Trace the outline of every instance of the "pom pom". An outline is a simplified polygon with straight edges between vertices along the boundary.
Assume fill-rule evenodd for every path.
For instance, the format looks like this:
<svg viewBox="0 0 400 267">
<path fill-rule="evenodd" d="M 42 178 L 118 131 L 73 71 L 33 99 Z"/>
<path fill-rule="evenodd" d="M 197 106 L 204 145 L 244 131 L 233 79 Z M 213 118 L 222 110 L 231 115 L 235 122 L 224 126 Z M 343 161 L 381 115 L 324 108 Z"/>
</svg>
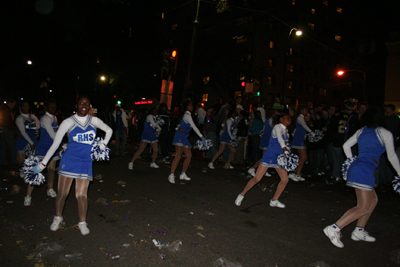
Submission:
<svg viewBox="0 0 400 267">
<path fill-rule="evenodd" d="M 40 163 L 40 161 L 37 157 L 31 156 L 29 156 L 29 157 L 25 159 L 22 169 L 24 172 L 24 181 L 30 185 L 40 185 L 44 183 L 45 182 L 45 178 L 43 174 L 41 173 L 34 173 L 31 169 L 36 166 Z"/>
<path fill-rule="evenodd" d="M 155 118 L 155 122 L 158 123 L 159 126 L 163 126 L 165 123 L 164 119 L 160 118 L 162 117 L 157 115 Z"/>
<path fill-rule="evenodd" d="M 293 171 L 297 168 L 299 160 L 299 156 L 295 154 L 291 153 L 293 154 L 286 155 L 285 153 L 278 155 L 277 160 L 277 164 L 279 167 L 280 168 L 284 169 L 289 172 L 292 171 Z"/>
<path fill-rule="evenodd" d="M 313 136 L 309 133 L 305 135 L 305 138 L 307 138 L 309 142 L 316 142 L 320 141 L 323 137 L 324 136 L 323 131 L 319 130 L 315 130 L 314 133 L 315 135 Z"/>
<path fill-rule="evenodd" d="M 394 191 L 399 194 L 400 194 L 400 178 L 399 176 L 395 176 L 394 180 L 392 182 Z"/>
<path fill-rule="evenodd" d="M 175 131 L 178 131 L 179 127 L 180 129 L 180 124 L 178 124 L 175 129 Z"/>
<path fill-rule="evenodd" d="M 264 129 L 262 129 L 259 134 L 260 138 L 262 138 L 262 136 L 263 136 L 265 132 Z"/>
<path fill-rule="evenodd" d="M 343 180 L 345 180 L 346 182 L 348 174 L 348 170 L 350 166 L 357 158 L 357 156 L 354 157 L 348 158 L 347 158 L 342 165 L 342 170 Z"/>
<path fill-rule="evenodd" d="M 36 155 L 35 154 L 35 151 L 33 150 L 32 149 L 30 144 L 29 143 L 24 147 L 23 151 L 24 153 L 27 157 L 32 156 Z"/>
<path fill-rule="evenodd" d="M 96 160 L 96 161 L 109 160 L 109 156 L 110 150 L 103 142 L 103 139 L 99 137 L 97 138 L 96 138 L 92 145 L 91 152 L 91 157 L 93 161 Z"/>
<path fill-rule="evenodd" d="M 230 144 L 232 147 L 237 147 L 238 146 L 238 142 L 236 138 L 235 139 L 231 139 Z"/>
<path fill-rule="evenodd" d="M 197 140 L 196 143 L 196 147 L 201 151 L 209 150 L 213 146 L 212 141 L 211 139 L 206 139 L 206 144 L 205 146 L 203 142 L 201 141 L 203 140 Z"/>
<path fill-rule="evenodd" d="M 66 143 L 65 142 L 62 146 L 62 148 L 59 152 L 59 156 L 62 157 L 63 153 L 67 150 L 68 144 Z"/>
</svg>

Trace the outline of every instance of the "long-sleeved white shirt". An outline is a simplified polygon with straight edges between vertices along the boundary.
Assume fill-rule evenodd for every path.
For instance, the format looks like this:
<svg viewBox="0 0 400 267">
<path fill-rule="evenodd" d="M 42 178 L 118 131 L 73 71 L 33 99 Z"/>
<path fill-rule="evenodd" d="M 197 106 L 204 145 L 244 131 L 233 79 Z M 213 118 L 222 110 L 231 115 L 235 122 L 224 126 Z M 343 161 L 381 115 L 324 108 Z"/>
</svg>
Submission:
<svg viewBox="0 0 400 267">
<path fill-rule="evenodd" d="M 307 132 L 311 132 L 312 131 L 307 125 L 305 121 L 304 116 L 303 114 L 300 114 L 297 119 L 297 122 L 301 124 L 299 125 L 303 125 L 302 126 Z"/>
<path fill-rule="evenodd" d="M 32 114 L 22 114 L 22 113 L 17 117 L 15 122 L 22 136 L 23 136 L 32 146 L 34 143 L 26 132 L 24 122 L 27 120 L 34 120 L 36 124 L 36 129 L 37 131 L 40 127 L 40 122 L 36 116 Z"/>
<path fill-rule="evenodd" d="M 287 145 L 285 141 L 282 137 L 282 135 L 288 135 L 287 128 L 287 127 L 280 123 L 276 125 L 275 125 L 272 131 L 272 136 L 277 136 L 278 142 L 280 145 L 282 149 L 286 147 L 288 149 Z"/>
<path fill-rule="evenodd" d="M 155 120 L 155 116 L 151 114 L 149 114 L 146 118 L 147 121 L 150 122 L 151 125 L 154 129 L 161 130 L 161 126 L 160 128 L 159 123 L 161 121 L 156 122 Z"/>
<path fill-rule="evenodd" d="M 182 118 L 184 121 L 185 122 L 190 124 L 192 128 L 200 138 L 203 136 L 198 129 L 195 124 L 193 120 L 190 112 L 188 111 L 186 111 L 183 116 Z"/>
<path fill-rule="evenodd" d="M 53 122 L 56 122 L 57 124 L 57 117 L 47 112 L 46 112 L 44 116 L 41 118 L 40 123 L 41 127 L 45 128 L 45 129 L 51 138 L 54 140 L 56 134 L 52 125 Z"/>
<path fill-rule="evenodd" d="M 49 149 L 44 158 L 42 161 L 43 164 L 46 165 L 58 148 L 61 143 L 64 136 L 68 131 L 68 130 L 74 123 L 72 119 L 70 118 L 66 118 L 61 124 L 56 134 L 52 145 Z M 105 133 L 104 144 L 107 145 L 112 135 L 113 130 L 100 119 L 96 117 L 92 117 L 92 121 L 91 122 L 95 127 L 100 129 L 104 131 Z M 77 115 L 74 115 L 74 118 L 83 124 L 87 121 L 87 116 L 81 117 Z"/>
</svg>

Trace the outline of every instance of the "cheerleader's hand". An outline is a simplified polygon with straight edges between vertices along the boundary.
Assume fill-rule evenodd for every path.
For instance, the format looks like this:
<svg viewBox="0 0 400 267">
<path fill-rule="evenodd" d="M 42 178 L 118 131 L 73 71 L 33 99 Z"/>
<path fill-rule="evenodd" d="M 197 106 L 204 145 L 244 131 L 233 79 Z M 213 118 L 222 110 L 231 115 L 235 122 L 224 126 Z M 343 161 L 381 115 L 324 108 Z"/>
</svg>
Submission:
<svg viewBox="0 0 400 267">
<path fill-rule="evenodd" d="M 202 136 L 201 139 L 204 145 L 206 145 L 206 138 L 205 140 L 204 136 Z"/>
<path fill-rule="evenodd" d="M 283 152 L 285 153 L 284 154 L 287 156 L 291 155 L 289 154 L 291 153 L 287 150 Z"/>
<path fill-rule="evenodd" d="M 315 135 L 316 134 L 312 131 L 309 133 L 311 137 L 314 137 Z"/>
<path fill-rule="evenodd" d="M 99 146 L 100 150 L 103 150 L 101 151 L 105 150 L 106 146 L 104 143 L 100 143 Z"/>
<path fill-rule="evenodd" d="M 32 167 L 31 171 L 37 174 L 41 172 L 45 169 L 46 165 L 42 164 L 44 163 L 39 163 L 39 164 L 33 167 Z"/>
</svg>

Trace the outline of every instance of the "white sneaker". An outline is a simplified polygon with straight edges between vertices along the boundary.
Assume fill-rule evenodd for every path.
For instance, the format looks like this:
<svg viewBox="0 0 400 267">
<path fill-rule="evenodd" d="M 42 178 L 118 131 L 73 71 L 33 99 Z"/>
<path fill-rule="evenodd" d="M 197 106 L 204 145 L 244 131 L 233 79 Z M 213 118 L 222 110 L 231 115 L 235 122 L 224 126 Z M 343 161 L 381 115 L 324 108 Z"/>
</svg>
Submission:
<svg viewBox="0 0 400 267">
<path fill-rule="evenodd" d="M 55 216 L 51 225 L 50 228 L 51 231 L 56 231 L 58 230 L 60 225 L 63 220 L 63 217 L 59 216 Z"/>
<path fill-rule="evenodd" d="M 128 167 L 129 170 L 133 170 L 133 162 L 129 162 Z"/>
<path fill-rule="evenodd" d="M 180 176 L 180 180 L 184 180 L 189 181 L 192 179 L 190 178 L 185 174 L 187 173 L 181 173 Z"/>
<path fill-rule="evenodd" d="M 374 237 L 370 236 L 368 232 L 364 230 L 360 230 L 356 229 L 352 232 L 351 238 L 352 240 L 357 241 L 375 242 L 377 240 Z"/>
<path fill-rule="evenodd" d="M 30 196 L 26 196 L 25 198 L 24 196 L 24 206 L 30 206 L 31 204 L 31 197 Z"/>
<path fill-rule="evenodd" d="M 224 169 L 234 169 L 234 167 L 233 166 L 229 164 L 225 164 L 224 167 Z"/>
<path fill-rule="evenodd" d="M 269 173 L 268 172 L 267 170 L 264 176 L 269 177 L 273 176 Z"/>
<path fill-rule="evenodd" d="M 323 229 L 326 236 L 329 238 L 333 245 L 334 245 L 339 248 L 343 248 L 344 246 L 344 244 L 340 241 L 341 235 L 340 231 L 338 232 L 333 231 L 332 226 L 330 225 Z"/>
<path fill-rule="evenodd" d="M 270 206 L 272 207 L 285 208 L 285 205 L 278 200 L 275 200 L 271 199 L 270 202 Z"/>
<path fill-rule="evenodd" d="M 235 204 L 236 206 L 240 206 L 242 201 L 244 198 L 245 197 L 241 194 L 239 194 L 236 199 L 235 202 Z"/>
<path fill-rule="evenodd" d="M 301 175 L 296 175 L 296 177 L 298 180 L 299 181 L 305 181 L 305 177 L 304 179 Z"/>
<path fill-rule="evenodd" d="M 78 227 L 80 230 L 82 235 L 86 235 L 90 233 L 90 231 L 87 226 L 87 223 L 85 222 L 80 222 L 78 223 Z"/>
<path fill-rule="evenodd" d="M 288 178 L 292 179 L 293 181 L 298 182 L 299 181 L 296 174 L 292 173 L 289 173 Z"/>
<path fill-rule="evenodd" d="M 168 177 L 168 181 L 173 184 L 175 184 L 175 175 L 174 174 L 170 174 Z"/>
<path fill-rule="evenodd" d="M 25 174 L 22 168 L 21 170 L 20 168 L 19 173 L 20 177 L 23 178 L 24 178 Z"/>
<path fill-rule="evenodd" d="M 154 162 L 153 161 L 150 165 L 151 168 L 159 168 L 159 166 Z"/>
<path fill-rule="evenodd" d="M 255 170 L 252 166 L 247 172 L 254 177 L 256 173 L 255 174 Z"/>
<path fill-rule="evenodd" d="M 212 169 L 216 169 L 215 168 L 212 162 L 211 161 L 208 165 L 208 168 Z"/>
<path fill-rule="evenodd" d="M 57 194 L 53 189 L 49 189 L 48 191 L 47 189 L 47 195 L 53 198 L 54 198 L 58 195 Z"/>
</svg>

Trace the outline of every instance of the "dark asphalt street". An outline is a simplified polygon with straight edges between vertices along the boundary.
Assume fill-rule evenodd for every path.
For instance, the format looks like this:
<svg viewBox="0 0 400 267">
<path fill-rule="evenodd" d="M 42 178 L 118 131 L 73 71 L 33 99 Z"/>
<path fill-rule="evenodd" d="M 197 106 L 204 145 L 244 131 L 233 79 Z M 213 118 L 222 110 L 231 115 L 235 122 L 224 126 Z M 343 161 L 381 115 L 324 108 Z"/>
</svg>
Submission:
<svg viewBox="0 0 400 267">
<path fill-rule="evenodd" d="M 247 182 L 245 170 L 238 167 L 232 170 L 225 170 L 222 163 L 216 164 L 216 170 L 205 169 L 208 163 L 204 159 L 194 158 L 187 173 L 193 180 L 186 184 L 170 184 L 166 181 L 170 171 L 169 165 L 161 164 L 159 169 L 149 169 L 150 158 L 147 150 L 135 164 L 133 172 L 128 170 L 127 165 L 133 153 L 113 157 L 109 163 L 94 163 L 94 174 L 98 175 L 90 186 L 88 194 L 89 209 L 87 219 L 90 235 L 82 236 L 76 226 L 78 222 L 77 202 L 72 188 L 63 213 L 65 223 L 61 229 L 55 232 L 48 230 L 55 212 L 54 199 L 47 198 L 45 186 L 34 189 L 32 197 L 32 206 L 24 208 L 23 203 L 26 187 L 21 179 L 4 171 L 1 178 L 0 203 L 1 228 L 0 247 L 0 266 L 212 266 L 221 257 L 244 266 L 268 267 L 305 266 L 400 266 L 400 195 L 378 188 L 379 203 L 365 230 L 378 239 L 376 243 L 356 242 L 349 237 L 355 226 L 351 225 L 343 230 L 344 249 L 335 248 L 322 231 L 325 226 L 334 222 L 348 209 L 355 205 L 354 191 L 340 184 L 327 185 L 316 177 L 297 183 L 290 181 L 280 200 L 287 206 L 284 210 L 268 206 L 273 193 L 267 189 L 264 193 L 260 188 L 266 183 L 268 187 L 279 181 L 275 173 L 270 179 L 265 178 L 246 195 L 241 207 L 235 207 L 234 200 Z M 159 250 L 153 243 L 153 239 L 168 245 L 177 240 L 182 241 L 181 250 L 173 252 L 164 247 Z M 12 185 L 20 185 L 21 191 L 16 194 L 11 194 Z M 321 261 L 328 265 L 311 265 Z M 180 173 L 183 159 L 176 173 Z"/>
</svg>

